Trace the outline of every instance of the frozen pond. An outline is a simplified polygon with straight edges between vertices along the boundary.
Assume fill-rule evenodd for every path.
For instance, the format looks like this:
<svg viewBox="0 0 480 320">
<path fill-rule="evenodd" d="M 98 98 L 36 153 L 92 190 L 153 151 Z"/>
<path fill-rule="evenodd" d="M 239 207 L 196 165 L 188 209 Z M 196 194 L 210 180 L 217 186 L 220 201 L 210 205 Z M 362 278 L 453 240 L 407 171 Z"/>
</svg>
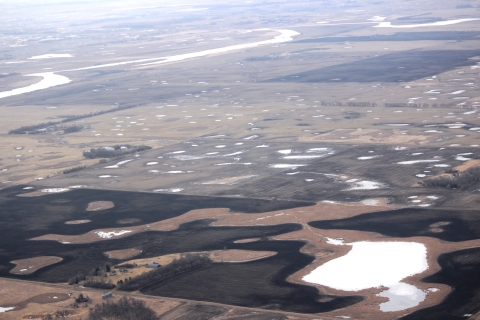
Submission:
<svg viewBox="0 0 480 320">
<path fill-rule="evenodd" d="M 21 88 L 14 89 L 9 91 L 0 92 L 0 98 L 3 98 L 21 94 L 49 88 L 52 87 L 69 83 L 71 80 L 67 77 L 55 74 L 52 72 L 45 73 L 40 73 L 25 75 L 27 76 L 44 77 L 40 82 Z"/>
<path fill-rule="evenodd" d="M 380 310 L 386 312 L 400 311 L 417 306 L 419 303 L 425 300 L 426 294 L 424 291 L 412 285 L 405 283 L 399 283 L 392 286 L 387 290 L 380 293 L 376 296 L 386 297 L 390 300 L 380 304 Z"/>
<path fill-rule="evenodd" d="M 61 71 L 63 72 L 87 70 L 110 67 L 122 65 L 133 64 L 147 65 L 156 64 L 161 64 L 182 61 L 188 59 L 204 57 L 209 55 L 257 47 L 259 46 L 271 44 L 277 44 L 293 40 L 293 37 L 300 34 L 297 31 L 283 29 L 281 30 L 274 30 L 281 34 L 272 39 L 251 43 L 236 45 L 184 54 L 146 59 L 137 60 L 106 64 L 96 65 L 87 67 Z M 41 73 L 26 75 L 29 76 L 39 76 L 44 78 L 40 82 L 26 87 L 14 89 L 9 91 L 0 92 L 0 98 L 3 98 L 30 92 L 49 88 L 55 86 L 66 84 L 72 81 L 67 77 L 59 75 L 52 72 Z M 40 59 L 41 57 L 45 58 L 48 56 L 48 58 L 58 57 L 58 55 L 51 55 L 37 56 L 32 58 Z M 269 29 L 259 29 L 262 30 L 271 30 Z"/>
<path fill-rule="evenodd" d="M 30 58 L 28 58 L 29 60 L 42 59 L 59 58 L 67 58 L 74 57 L 70 54 L 43 54 L 45 55 L 34 56 Z"/>
<path fill-rule="evenodd" d="M 397 164 L 408 165 L 408 164 L 425 163 L 438 162 L 441 160 L 412 160 L 410 161 L 405 161 L 397 162 Z"/>
<path fill-rule="evenodd" d="M 426 245 L 413 242 L 372 242 L 362 241 L 346 244 L 353 248 L 345 255 L 327 262 L 314 270 L 309 274 L 303 277 L 304 281 L 330 287 L 338 290 L 349 291 L 357 291 L 372 288 L 386 287 L 389 289 L 378 294 L 387 297 L 391 300 L 380 305 L 381 311 L 393 311 L 404 310 L 417 305 L 425 299 L 426 294 L 422 290 L 401 281 L 406 278 L 422 272 L 428 269 Z M 327 239 L 329 244 L 344 245 L 341 240 Z"/>
<path fill-rule="evenodd" d="M 413 28 L 424 27 L 441 26 L 457 24 L 459 23 L 471 21 L 475 21 L 480 20 L 480 19 L 476 18 L 468 18 L 466 19 L 458 19 L 452 20 L 440 21 L 429 23 L 420 24 L 400 25 L 392 25 L 391 22 L 382 22 L 378 25 L 373 27 L 384 28 Z"/>
<path fill-rule="evenodd" d="M 251 43 L 236 45 L 213 49 L 190 53 L 171 56 L 137 60 L 114 63 L 93 66 L 69 70 L 66 71 L 76 71 L 93 69 L 109 67 L 136 63 L 142 65 L 161 64 L 181 61 L 187 59 L 203 57 L 213 54 L 224 53 L 226 52 L 244 49 L 270 44 L 276 44 L 286 42 L 293 40 L 293 37 L 300 34 L 298 32 L 291 30 L 277 30 L 273 30 L 281 33 L 272 39 L 268 40 Z M 259 29 L 262 30 L 271 30 L 269 29 Z"/>
</svg>

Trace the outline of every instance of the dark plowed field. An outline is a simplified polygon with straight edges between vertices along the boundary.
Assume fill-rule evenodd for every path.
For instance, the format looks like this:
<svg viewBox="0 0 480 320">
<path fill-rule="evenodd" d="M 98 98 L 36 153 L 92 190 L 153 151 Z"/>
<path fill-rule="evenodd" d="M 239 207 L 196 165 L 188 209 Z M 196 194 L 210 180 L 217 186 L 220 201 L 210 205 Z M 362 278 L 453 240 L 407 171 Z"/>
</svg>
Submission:
<svg viewBox="0 0 480 320">
<path fill-rule="evenodd" d="M 285 280 L 289 275 L 299 270 L 313 261 L 313 258 L 299 252 L 304 243 L 289 241 L 264 241 L 244 244 L 238 248 L 253 250 L 267 250 L 279 252 L 276 256 L 246 263 L 217 263 L 202 269 L 193 271 L 161 283 L 152 285 L 141 291 L 147 294 L 196 300 L 200 300 L 251 307 L 307 313 L 325 312 L 348 306 L 364 299 L 359 296 L 338 297 L 332 296 L 320 296 L 315 288 L 290 283 Z M 327 298 L 329 302 L 317 302 L 318 298 Z"/>
<path fill-rule="evenodd" d="M 427 236 L 437 238 L 442 240 L 454 242 L 472 240 L 480 238 L 480 212 L 476 210 L 450 210 L 410 208 L 403 209 L 364 214 L 350 218 L 338 220 L 318 221 L 308 223 L 313 227 L 321 229 L 335 229 L 354 230 L 374 232 L 393 237 L 402 237 Z M 433 232 L 429 230 L 431 225 L 438 222 L 447 222 L 450 224 L 442 226 L 443 232 Z"/>
<path fill-rule="evenodd" d="M 348 37 L 349 36 L 341 37 L 326 37 L 306 39 L 295 41 L 293 43 L 309 43 L 324 42 L 328 43 L 335 42 L 339 42 L 343 43 L 348 42 L 360 42 L 383 41 L 424 41 L 433 40 L 438 41 L 453 40 L 457 41 L 462 40 L 476 40 L 480 33 L 475 31 L 436 31 L 434 32 L 401 32 L 388 35 L 380 35 Z"/>
<path fill-rule="evenodd" d="M 442 73 L 455 68 L 463 66 L 473 65 L 476 63 L 469 59 L 480 54 L 479 50 L 439 50 L 435 51 L 417 50 L 411 50 L 409 51 L 397 52 L 371 58 L 336 65 L 284 76 L 268 80 L 265 82 L 309 82 L 313 83 L 330 82 L 406 82 L 413 81 L 433 75 Z"/>
<path fill-rule="evenodd" d="M 480 286 L 480 280 L 479 276 L 480 270 L 480 247 L 444 254 L 439 257 L 438 261 L 443 270 L 422 280 L 428 283 L 441 283 L 449 285 L 454 289 L 440 305 L 420 310 L 402 318 L 405 320 L 415 320 L 419 319 L 432 320 L 446 320 L 465 319 L 469 317 L 465 314 L 475 314 L 480 311 L 480 292 L 478 289 Z"/>
</svg>

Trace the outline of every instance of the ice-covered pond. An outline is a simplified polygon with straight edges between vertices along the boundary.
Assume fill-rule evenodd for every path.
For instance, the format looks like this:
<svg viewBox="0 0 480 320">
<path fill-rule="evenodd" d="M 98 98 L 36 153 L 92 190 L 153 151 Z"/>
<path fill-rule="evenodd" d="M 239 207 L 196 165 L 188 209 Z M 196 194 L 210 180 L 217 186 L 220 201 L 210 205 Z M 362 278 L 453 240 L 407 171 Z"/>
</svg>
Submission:
<svg viewBox="0 0 480 320">
<path fill-rule="evenodd" d="M 340 241 L 328 242 L 337 245 L 349 245 L 353 248 L 345 255 L 327 262 L 314 270 L 309 274 L 303 277 L 303 281 L 322 285 L 345 291 L 357 291 L 365 289 L 385 287 L 389 289 L 381 292 L 379 296 L 387 297 L 390 301 L 380 304 L 380 310 L 385 311 L 395 311 L 404 310 L 416 306 L 425 299 L 426 293 L 412 285 L 401 281 L 406 278 L 422 272 L 428 269 L 426 245 L 413 242 L 373 242 L 363 241 L 345 244 Z"/>
</svg>

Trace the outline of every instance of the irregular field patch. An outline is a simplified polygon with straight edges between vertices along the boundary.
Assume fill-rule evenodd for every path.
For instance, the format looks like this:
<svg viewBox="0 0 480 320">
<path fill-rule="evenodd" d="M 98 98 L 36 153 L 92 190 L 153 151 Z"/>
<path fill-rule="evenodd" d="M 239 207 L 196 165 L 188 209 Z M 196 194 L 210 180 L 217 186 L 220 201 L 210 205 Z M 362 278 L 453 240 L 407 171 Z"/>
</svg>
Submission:
<svg viewBox="0 0 480 320">
<path fill-rule="evenodd" d="M 114 207 L 114 203 L 111 201 L 96 201 L 88 204 L 87 211 L 98 211 L 103 210 L 110 209 Z"/>
<path fill-rule="evenodd" d="M 39 256 L 41 257 L 36 257 L 10 261 L 17 266 L 10 270 L 11 274 L 26 275 L 31 274 L 40 269 L 44 267 L 58 263 L 64 260 L 63 258 L 55 256 Z"/>
</svg>

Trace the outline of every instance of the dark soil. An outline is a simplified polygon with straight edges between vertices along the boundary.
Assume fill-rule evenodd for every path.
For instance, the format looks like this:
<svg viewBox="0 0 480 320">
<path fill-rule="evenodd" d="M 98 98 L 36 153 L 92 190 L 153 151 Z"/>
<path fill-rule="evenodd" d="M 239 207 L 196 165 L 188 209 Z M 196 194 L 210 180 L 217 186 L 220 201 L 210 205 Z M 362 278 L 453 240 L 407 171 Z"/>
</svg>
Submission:
<svg viewBox="0 0 480 320">
<path fill-rule="evenodd" d="M 353 37 L 326 37 L 307 39 L 305 39 L 292 42 L 295 43 L 337 42 L 345 43 L 346 42 L 352 43 L 353 42 L 387 41 L 424 41 L 433 40 L 442 41 L 453 40 L 457 41 L 464 40 L 476 40 L 480 33 L 475 31 L 437 31 L 435 32 L 401 32 L 388 35 L 357 36 Z"/>
<path fill-rule="evenodd" d="M 307 71 L 267 80 L 264 82 L 309 82 L 313 83 L 328 82 L 409 82 L 445 72 L 463 66 L 474 65 L 475 61 L 468 59 L 480 55 L 480 50 L 438 50 L 434 51 L 418 50 L 408 50 L 410 51 L 397 52 L 361 60 Z"/>
<path fill-rule="evenodd" d="M 313 313 L 329 311 L 348 306 L 363 300 L 361 296 L 354 296 L 340 297 L 319 295 L 317 289 L 307 286 L 289 283 L 285 280 L 289 275 L 299 270 L 313 261 L 313 257 L 303 254 L 298 251 L 305 244 L 297 241 L 260 241 L 255 243 L 231 244 L 229 248 L 252 250 L 265 250 L 279 252 L 275 256 L 264 259 L 242 263 L 218 263 L 199 269 L 142 289 L 143 293 L 147 294 L 195 300 L 199 300 L 243 306 L 304 313 Z M 327 302 L 317 302 L 321 298 L 332 298 Z"/>
<path fill-rule="evenodd" d="M 427 283 L 442 283 L 450 286 L 454 289 L 441 304 L 420 310 L 401 318 L 407 320 L 414 320 L 418 319 L 427 320 L 444 320 L 465 319 L 469 317 L 465 314 L 475 314 L 480 311 L 480 293 L 479 289 L 480 285 L 480 248 L 474 248 L 445 254 L 439 257 L 438 261 L 443 270 L 422 280 Z"/>
<path fill-rule="evenodd" d="M 323 229 L 334 229 L 353 230 L 375 232 L 392 237 L 402 237 L 425 236 L 433 237 L 443 240 L 453 242 L 472 240 L 480 238 L 480 212 L 477 210 L 463 210 L 406 208 L 397 210 L 368 213 L 346 219 L 322 221 L 317 221 L 309 223 L 312 227 Z M 431 232 L 429 226 L 438 222 L 449 222 L 450 224 L 442 226 L 443 232 Z"/>
</svg>

